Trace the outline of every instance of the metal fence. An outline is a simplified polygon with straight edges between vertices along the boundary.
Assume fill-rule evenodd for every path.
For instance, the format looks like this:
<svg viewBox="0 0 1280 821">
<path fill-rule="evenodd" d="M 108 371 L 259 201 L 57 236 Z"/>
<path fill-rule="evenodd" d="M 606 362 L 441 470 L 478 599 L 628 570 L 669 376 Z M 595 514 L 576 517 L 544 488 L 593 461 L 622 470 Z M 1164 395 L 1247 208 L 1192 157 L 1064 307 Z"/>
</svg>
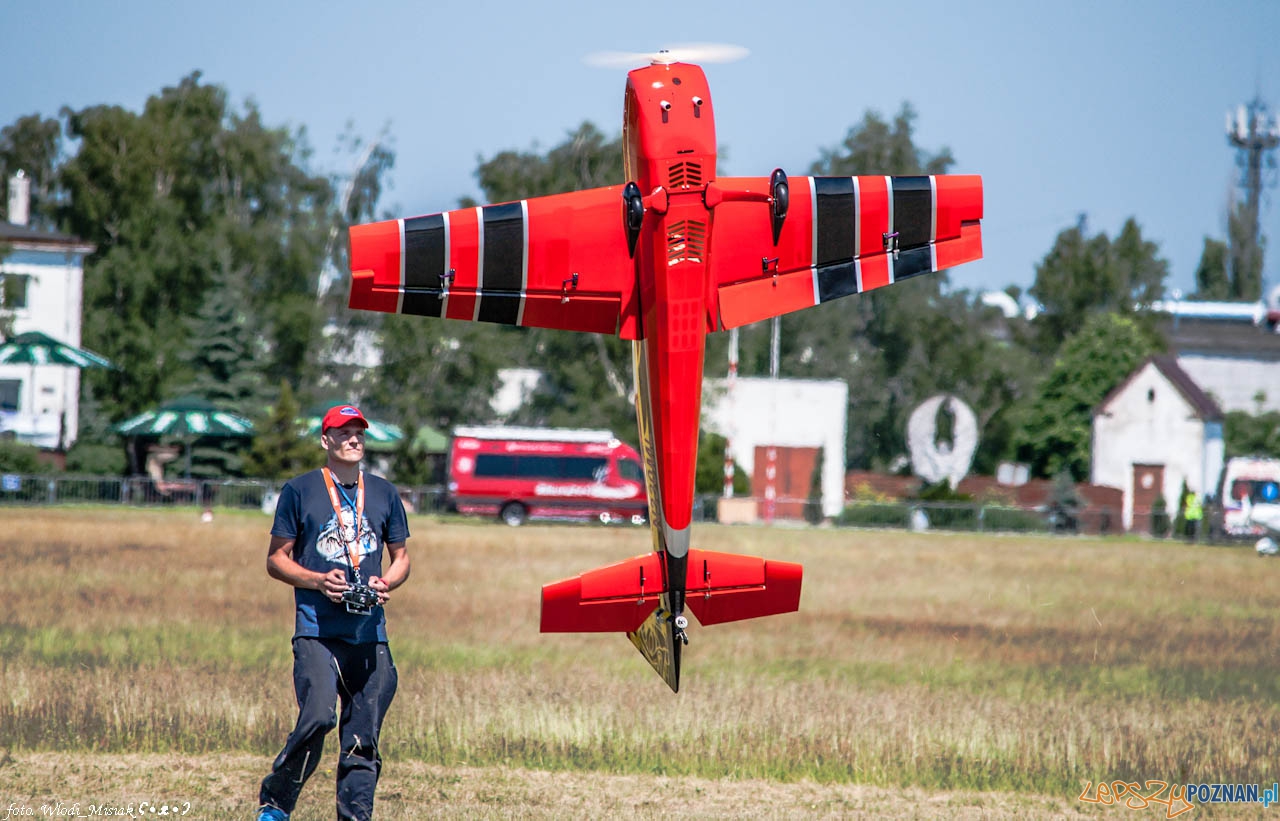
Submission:
<svg viewBox="0 0 1280 821">
<path fill-rule="evenodd" d="M 95 504 L 149 506 L 187 505 L 211 508 L 270 509 L 282 483 L 250 479 L 224 480 L 169 480 L 157 482 L 148 477 L 120 477 L 0 474 L 0 505 L 42 505 Z M 443 512 L 448 504 L 443 486 L 400 488 L 401 496 L 412 510 L 425 513 Z"/>
<path fill-rule="evenodd" d="M 146 506 L 186 505 L 213 508 L 272 510 L 281 483 L 259 480 L 172 480 L 157 482 L 148 477 L 121 477 L 0 474 L 0 506 L 91 504 Z M 1073 512 L 969 503 L 905 502 L 851 502 L 832 522 L 835 526 L 982 532 L 1071 532 L 1103 534 L 1120 532 L 1119 513 L 1106 508 L 1085 508 Z M 449 511 L 449 500 L 444 486 L 400 487 L 400 494 L 410 512 L 441 513 Z M 719 522 L 720 495 L 701 495 L 694 499 L 693 521 Z M 778 519 L 775 524 L 804 524 L 806 519 Z M 763 500 L 747 500 L 759 503 L 758 523 L 765 521 Z M 822 516 L 812 514 L 812 522 L 820 521 Z M 815 506 L 804 509 L 816 514 Z M 779 500 L 802 503 L 806 500 Z"/>
<path fill-rule="evenodd" d="M 917 530 L 935 529 L 947 531 L 1112 534 L 1120 532 L 1122 527 L 1119 512 L 1106 507 L 1073 509 L 1027 508 L 981 503 L 902 501 L 885 502 L 851 501 L 831 523 L 837 526 Z M 774 518 L 774 523 L 787 524 L 810 522 L 815 523 L 823 520 L 814 503 L 798 499 L 780 499 L 775 501 L 776 507 L 805 511 L 804 518 Z M 713 494 L 696 498 L 693 512 L 695 521 L 719 521 L 718 507 L 721 497 Z M 762 499 L 734 500 L 755 505 L 758 511 L 753 519 L 758 522 L 766 521 L 766 502 Z"/>
</svg>

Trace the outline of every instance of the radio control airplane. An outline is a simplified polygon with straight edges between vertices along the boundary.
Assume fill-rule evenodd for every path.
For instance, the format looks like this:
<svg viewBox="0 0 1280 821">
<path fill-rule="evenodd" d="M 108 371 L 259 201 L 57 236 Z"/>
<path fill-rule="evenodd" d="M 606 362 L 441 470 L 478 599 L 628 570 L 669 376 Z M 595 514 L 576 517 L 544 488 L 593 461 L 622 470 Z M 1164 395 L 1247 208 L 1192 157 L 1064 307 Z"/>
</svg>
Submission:
<svg viewBox="0 0 1280 821">
<path fill-rule="evenodd" d="M 625 184 L 354 226 L 350 230 L 351 308 L 605 334 L 632 341 L 637 419 L 649 498 L 653 552 L 542 587 L 542 632 L 624 632 L 674 692 L 678 691 L 689 610 L 705 625 L 795 611 L 799 606 L 803 568 L 798 564 L 692 548 L 690 534 L 706 335 L 867 291 L 981 258 L 983 191 L 979 175 L 790 177 L 779 168 L 766 177 L 718 177 L 713 100 L 702 68 L 659 51 L 650 64 L 627 74 L 623 126 Z"/>
</svg>

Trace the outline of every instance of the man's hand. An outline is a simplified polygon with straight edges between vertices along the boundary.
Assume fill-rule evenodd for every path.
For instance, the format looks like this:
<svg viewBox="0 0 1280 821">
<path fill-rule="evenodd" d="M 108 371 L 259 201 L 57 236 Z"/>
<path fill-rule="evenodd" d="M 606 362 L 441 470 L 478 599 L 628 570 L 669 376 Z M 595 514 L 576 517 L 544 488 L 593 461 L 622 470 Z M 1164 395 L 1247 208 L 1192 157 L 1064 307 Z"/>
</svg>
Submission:
<svg viewBox="0 0 1280 821">
<path fill-rule="evenodd" d="M 389 594 L 390 590 L 386 582 L 381 577 L 373 576 L 369 580 L 369 586 L 376 594 L 378 598 L 378 602 L 381 606 L 389 600 Z"/>
<path fill-rule="evenodd" d="M 335 603 L 341 603 L 343 592 L 350 588 L 346 578 L 345 571 L 340 568 L 334 568 L 320 578 L 317 589 L 329 599 Z"/>
</svg>

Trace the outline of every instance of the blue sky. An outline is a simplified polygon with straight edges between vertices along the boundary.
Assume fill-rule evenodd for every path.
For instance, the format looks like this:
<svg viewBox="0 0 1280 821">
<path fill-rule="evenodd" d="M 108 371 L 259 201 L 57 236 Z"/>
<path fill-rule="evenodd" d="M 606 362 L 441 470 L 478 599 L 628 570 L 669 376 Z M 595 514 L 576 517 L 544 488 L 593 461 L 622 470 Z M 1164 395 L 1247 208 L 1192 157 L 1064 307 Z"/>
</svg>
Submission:
<svg viewBox="0 0 1280 821">
<path fill-rule="evenodd" d="M 952 271 L 953 286 L 980 289 L 1032 284 L 1035 268 L 1061 230 L 1086 213 L 1091 228 L 1112 234 L 1132 215 L 1171 265 L 1170 286 L 1189 290 L 1205 236 L 1224 237 L 1226 203 L 1238 173 L 1224 135 L 1226 112 L 1259 93 L 1280 109 L 1280 3 L 1267 0 L 1192 3 L 1173 0 L 945 3 L 939 2 L 629 2 L 285 2 L 229 0 L 208 4 L 132 0 L 127 3 L 12 0 L 0 4 L 1 126 L 22 115 L 109 102 L 139 111 L 147 97 L 195 70 L 226 89 L 235 105 L 254 99 L 268 125 L 306 126 L 316 172 L 346 171 L 351 160 L 333 149 L 347 121 L 368 137 L 390 124 L 397 161 L 384 206 L 403 216 L 453 208 L 461 195 L 479 196 L 472 174 L 479 158 L 507 149 L 550 148 L 585 119 L 612 135 L 619 131 L 625 72 L 584 66 L 583 55 L 601 50 L 649 51 L 671 43 L 717 41 L 745 45 L 752 53 L 741 63 L 706 66 L 716 110 L 722 174 L 764 175 L 776 166 L 800 174 L 870 109 L 889 117 L 907 100 L 917 109 L 917 146 L 952 149 L 956 172 L 982 174 L 986 185 L 985 260 Z M 1269 284 L 1280 284 L 1280 210 L 1273 192 L 1263 211 L 1263 232 L 1273 238 L 1265 272 Z"/>
</svg>

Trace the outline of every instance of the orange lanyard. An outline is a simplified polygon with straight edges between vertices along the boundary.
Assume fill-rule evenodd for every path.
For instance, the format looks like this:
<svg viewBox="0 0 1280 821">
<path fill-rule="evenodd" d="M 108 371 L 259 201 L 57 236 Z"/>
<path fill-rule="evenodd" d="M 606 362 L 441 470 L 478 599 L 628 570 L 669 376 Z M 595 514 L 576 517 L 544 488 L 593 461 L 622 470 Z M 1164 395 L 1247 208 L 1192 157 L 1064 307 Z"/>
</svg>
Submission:
<svg viewBox="0 0 1280 821">
<path fill-rule="evenodd" d="M 359 560 L 357 548 L 360 538 L 359 530 L 363 515 L 365 497 L 364 493 L 363 470 L 358 473 L 357 494 L 354 512 L 354 524 L 353 528 L 354 538 L 351 542 L 347 542 L 342 524 L 342 507 L 337 488 L 330 469 L 326 466 L 322 468 L 322 472 L 333 508 L 337 517 L 339 540 L 347 549 L 349 561 L 354 571 L 357 582 L 359 581 Z"/>
</svg>

